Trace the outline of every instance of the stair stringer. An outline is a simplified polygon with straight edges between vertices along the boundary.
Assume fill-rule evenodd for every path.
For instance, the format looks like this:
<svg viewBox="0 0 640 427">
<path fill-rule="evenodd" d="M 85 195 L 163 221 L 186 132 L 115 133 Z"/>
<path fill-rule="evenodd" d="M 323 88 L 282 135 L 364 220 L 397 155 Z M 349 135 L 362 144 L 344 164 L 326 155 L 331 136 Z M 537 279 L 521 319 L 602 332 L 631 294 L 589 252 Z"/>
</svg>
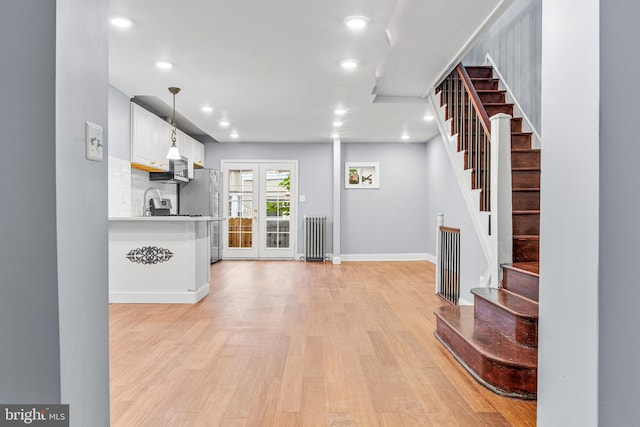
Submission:
<svg viewBox="0 0 640 427">
<path fill-rule="evenodd" d="M 488 265 L 484 278 L 483 286 L 488 286 L 491 282 L 490 271 L 491 273 L 491 261 L 496 258 L 492 255 L 492 250 L 491 239 L 489 235 L 489 229 L 490 213 L 479 210 L 479 196 L 480 190 L 476 189 L 472 189 L 471 180 L 471 170 L 464 169 L 464 153 L 457 151 L 457 135 L 450 136 L 446 129 L 451 129 L 449 121 L 445 120 L 445 108 L 440 106 L 435 90 L 432 90 L 428 97 L 436 117 L 436 122 L 457 181 L 482 249 L 484 255 Z"/>
</svg>

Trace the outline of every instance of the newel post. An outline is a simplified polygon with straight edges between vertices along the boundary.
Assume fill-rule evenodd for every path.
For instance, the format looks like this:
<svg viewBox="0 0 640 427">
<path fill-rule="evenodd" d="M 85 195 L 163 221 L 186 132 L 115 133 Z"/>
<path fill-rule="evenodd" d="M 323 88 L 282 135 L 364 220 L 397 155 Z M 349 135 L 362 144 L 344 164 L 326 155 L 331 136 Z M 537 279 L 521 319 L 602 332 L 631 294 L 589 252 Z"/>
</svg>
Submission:
<svg viewBox="0 0 640 427">
<path fill-rule="evenodd" d="M 437 216 L 436 239 L 436 253 L 435 291 L 436 295 L 439 291 L 439 289 L 441 278 L 441 271 L 440 267 L 442 262 L 441 259 L 442 256 L 441 251 L 441 237 L 440 228 L 444 223 L 444 213 L 438 213 Z"/>
<path fill-rule="evenodd" d="M 512 219 L 512 192 L 511 149 L 511 116 L 503 113 L 498 113 L 490 118 L 491 122 L 491 185 L 490 189 L 491 199 L 491 251 L 492 255 L 491 274 L 491 286 L 498 288 L 501 284 L 501 264 L 512 263 L 513 254 Z"/>
</svg>

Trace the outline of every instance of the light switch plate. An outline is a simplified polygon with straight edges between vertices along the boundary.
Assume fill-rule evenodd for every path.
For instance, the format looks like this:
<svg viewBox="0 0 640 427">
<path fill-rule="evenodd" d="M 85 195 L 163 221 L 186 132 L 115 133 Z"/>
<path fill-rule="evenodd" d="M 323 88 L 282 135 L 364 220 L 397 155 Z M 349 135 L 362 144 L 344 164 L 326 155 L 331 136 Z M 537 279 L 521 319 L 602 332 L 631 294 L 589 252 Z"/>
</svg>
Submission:
<svg viewBox="0 0 640 427">
<path fill-rule="evenodd" d="M 85 126 L 86 154 L 86 159 L 99 162 L 103 161 L 103 129 L 100 125 L 86 121 Z"/>
</svg>

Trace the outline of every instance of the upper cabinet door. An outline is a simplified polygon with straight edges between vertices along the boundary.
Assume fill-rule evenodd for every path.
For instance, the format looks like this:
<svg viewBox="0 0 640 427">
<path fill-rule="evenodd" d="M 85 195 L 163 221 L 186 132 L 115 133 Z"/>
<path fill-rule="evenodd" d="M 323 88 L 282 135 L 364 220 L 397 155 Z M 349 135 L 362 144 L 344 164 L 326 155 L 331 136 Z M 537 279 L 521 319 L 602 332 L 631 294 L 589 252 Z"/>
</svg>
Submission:
<svg viewBox="0 0 640 427">
<path fill-rule="evenodd" d="M 163 170 L 169 170 L 169 161 L 166 157 L 167 154 L 171 145 L 171 136 L 172 126 L 167 122 L 153 115 L 155 126 L 155 139 L 152 145 L 152 150 L 153 158 L 156 163 L 157 167 Z"/>
<path fill-rule="evenodd" d="M 204 148 L 204 144 L 194 140 L 194 146 L 195 144 L 194 153 L 194 163 L 196 167 L 203 168 L 204 166 L 204 155 L 205 151 Z"/>
<path fill-rule="evenodd" d="M 168 123 L 136 104 L 132 103 L 132 113 L 131 152 L 131 158 L 132 166 L 140 169 L 152 171 L 167 171 L 169 168 L 169 163 L 166 157 L 170 144 L 170 135 L 171 127 Z"/>
<path fill-rule="evenodd" d="M 151 114 L 139 106 L 131 103 L 132 118 L 131 147 L 131 162 L 135 164 L 139 164 L 143 166 L 152 167 L 156 166 L 152 151 L 155 138 L 155 127 L 151 118 Z"/>
</svg>

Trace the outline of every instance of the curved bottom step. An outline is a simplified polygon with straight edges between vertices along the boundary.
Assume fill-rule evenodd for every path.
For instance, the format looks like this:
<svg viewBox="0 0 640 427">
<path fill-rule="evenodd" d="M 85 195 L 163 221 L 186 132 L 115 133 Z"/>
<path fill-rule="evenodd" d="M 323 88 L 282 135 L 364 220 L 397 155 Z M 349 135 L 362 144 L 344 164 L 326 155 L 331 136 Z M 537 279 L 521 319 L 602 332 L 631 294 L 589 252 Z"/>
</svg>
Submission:
<svg viewBox="0 0 640 427">
<path fill-rule="evenodd" d="M 444 306 L 433 311 L 437 318 L 436 336 L 456 358 L 481 384 L 502 395 L 524 399 L 535 399 L 537 390 L 537 353 L 536 349 L 520 345 L 510 340 L 495 329 L 486 323 L 475 319 L 472 306 Z"/>
<path fill-rule="evenodd" d="M 434 334 L 436 338 L 451 354 L 464 369 L 480 384 L 494 393 L 506 397 L 527 400 L 537 400 L 537 393 L 517 393 L 504 390 L 493 385 L 487 382 L 468 366 L 462 358 L 439 336 L 436 331 Z"/>
</svg>

